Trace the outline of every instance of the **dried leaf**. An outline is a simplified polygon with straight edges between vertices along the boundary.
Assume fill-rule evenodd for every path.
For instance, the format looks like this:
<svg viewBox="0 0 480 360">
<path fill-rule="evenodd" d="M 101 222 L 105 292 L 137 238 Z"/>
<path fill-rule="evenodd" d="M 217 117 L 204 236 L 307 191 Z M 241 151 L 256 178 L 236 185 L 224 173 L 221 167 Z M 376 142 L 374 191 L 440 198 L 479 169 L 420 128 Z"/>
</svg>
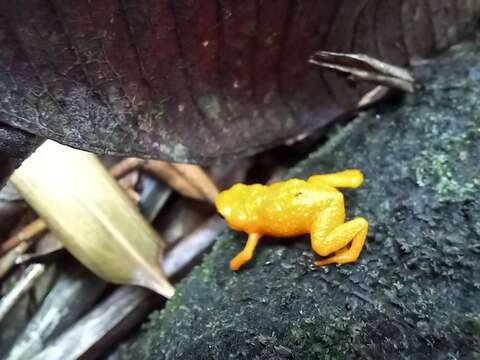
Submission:
<svg viewBox="0 0 480 360">
<path fill-rule="evenodd" d="M 367 92 L 359 101 L 357 105 L 358 108 L 362 108 L 370 106 L 378 102 L 384 98 L 388 93 L 389 89 L 387 87 L 379 85 L 380 86 L 377 86 L 373 89 Z"/>
<path fill-rule="evenodd" d="M 402 68 L 379 60 L 364 54 L 353 54 L 324 51 L 319 51 L 310 59 L 310 63 L 326 68 L 349 74 L 355 79 L 369 82 L 397 89 L 403 91 L 412 93 L 414 90 L 413 85 L 414 79 L 408 71 Z"/>
<path fill-rule="evenodd" d="M 5 1 L 0 3 L 1 22 L 8 25 L 1 38 L 2 52 L 0 86 L 2 97 L 0 108 L 2 122 L 27 130 L 32 133 L 87 150 L 119 155 L 153 157 L 172 161 L 205 164 L 253 154 L 301 134 L 322 128 L 352 111 L 365 91 L 363 87 L 353 87 L 342 77 L 330 72 L 319 71 L 308 64 L 308 58 L 319 49 L 366 54 L 403 67 L 415 59 L 430 56 L 470 34 L 477 28 L 480 11 L 480 0 L 424 0 L 342 1 L 338 0 L 296 1 L 188 1 L 157 0 L 153 1 L 110 1 L 107 6 L 85 6 L 86 1 L 51 1 L 47 7 L 43 1 Z M 7 54 L 16 54 L 15 61 L 11 65 Z M 48 79 L 48 91 L 34 91 L 43 88 Z"/>
<path fill-rule="evenodd" d="M 143 167 L 159 178 L 164 181 L 174 189 L 185 196 L 200 200 L 207 200 L 213 203 L 218 194 L 218 190 L 216 186 L 202 168 L 196 165 L 175 163 L 155 160 L 151 160 L 144 163 Z"/>
<path fill-rule="evenodd" d="M 174 289 L 166 279 L 158 262 L 164 246 L 162 240 L 141 215 L 124 192 L 118 185 L 94 155 L 58 144 L 52 141 L 47 141 L 12 175 L 12 182 L 26 200 L 46 222 L 51 230 L 72 254 L 88 268 L 102 278 L 115 283 L 128 283 L 147 287 L 167 297 L 173 296 Z"/>
<path fill-rule="evenodd" d="M 132 200 L 136 203 L 139 201 L 139 195 L 132 189 L 137 182 L 139 177 L 139 173 L 134 171 L 135 168 L 144 161 L 142 160 L 136 162 L 132 161 L 140 159 L 129 158 L 121 161 L 109 169 L 110 174 L 118 179 L 118 183 Z M 22 242 L 33 238 L 43 233 L 49 228 L 43 219 L 38 218 L 28 224 L 17 233 L 2 243 L 0 243 L 0 255 L 4 254 L 14 248 Z M 13 188 L 9 189 L 9 182 L 0 194 L 5 193 L 7 189 L 11 192 Z M 14 194 L 10 196 L 20 196 Z"/>
</svg>

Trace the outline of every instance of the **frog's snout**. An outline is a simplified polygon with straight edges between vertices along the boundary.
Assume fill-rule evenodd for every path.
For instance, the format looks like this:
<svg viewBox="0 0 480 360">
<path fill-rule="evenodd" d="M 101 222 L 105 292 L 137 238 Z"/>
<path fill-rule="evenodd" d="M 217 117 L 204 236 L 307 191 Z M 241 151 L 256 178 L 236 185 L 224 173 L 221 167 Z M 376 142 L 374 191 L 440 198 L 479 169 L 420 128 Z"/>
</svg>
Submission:
<svg viewBox="0 0 480 360">
<path fill-rule="evenodd" d="M 232 211 L 230 207 L 217 207 L 218 212 L 222 218 L 223 217 L 224 219 L 228 219 L 229 215 L 230 217 L 231 211 Z"/>
</svg>

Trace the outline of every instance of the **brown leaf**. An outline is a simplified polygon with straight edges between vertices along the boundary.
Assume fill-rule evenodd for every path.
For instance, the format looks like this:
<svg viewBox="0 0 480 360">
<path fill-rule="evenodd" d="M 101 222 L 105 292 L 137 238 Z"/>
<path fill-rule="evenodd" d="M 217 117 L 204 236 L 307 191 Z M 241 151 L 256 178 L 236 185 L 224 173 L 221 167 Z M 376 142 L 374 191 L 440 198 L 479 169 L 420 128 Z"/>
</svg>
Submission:
<svg viewBox="0 0 480 360">
<path fill-rule="evenodd" d="M 202 168 L 196 165 L 173 163 L 162 161 L 148 160 L 143 166 L 144 169 L 149 171 L 160 179 L 164 181 L 174 189 L 185 196 L 199 200 L 206 200 L 214 203 L 215 200 L 218 194 L 218 190 L 216 186 Z"/>
<path fill-rule="evenodd" d="M 404 66 L 419 58 L 430 56 L 462 39 L 477 27 L 480 10 L 479 0 L 367 0 L 242 1 L 240 6 L 234 1 L 116 1 L 107 6 L 89 6 L 82 1 L 29 2 L 28 12 L 23 1 L 3 1 L 0 6 L 3 27 L 0 45 L 3 54 L 16 54 L 14 62 L 8 57 L 0 59 L 1 121 L 75 147 L 101 153 L 158 158 L 171 161 L 204 164 L 250 155 L 297 136 L 323 127 L 355 109 L 361 97 L 370 90 L 370 86 L 353 86 L 343 77 L 330 71 L 320 71 L 307 62 L 316 51 L 364 54 L 395 65 Z"/>
</svg>

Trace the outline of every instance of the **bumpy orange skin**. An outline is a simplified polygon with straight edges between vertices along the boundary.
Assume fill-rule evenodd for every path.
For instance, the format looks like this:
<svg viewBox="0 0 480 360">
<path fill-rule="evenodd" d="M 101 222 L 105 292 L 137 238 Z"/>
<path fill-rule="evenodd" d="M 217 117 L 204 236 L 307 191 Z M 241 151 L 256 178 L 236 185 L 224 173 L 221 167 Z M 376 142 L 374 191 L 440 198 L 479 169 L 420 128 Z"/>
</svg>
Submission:
<svg viewBox="0 0 480 360">
<path fill-rule="evenodd" d="M 292 179 L 268 185 L 255 184 L 251 185 L 237 184 L 221 193 L 216 200 L 217 209 L 231 228 L 248 233 L 248 239 L 245 247 L 230 263 L 230 268 L 237 271 L 243 264 L 251 259 L 260 238 L 265 235 L 281 237 L 290 237 L 306 234 L 311 234 L 311 247 L 318 255 L 323 256 L 333 255 L 315 263 L 319 266 L 334 263 L 342 264 L 356 261 L 364 245 L 368 229 L 368 223 L 364 218 L 358 217 L 345 223 L 345 208 L 343 195 L 337 188 L 349 187 L 354 188 L 360 186 L 363 181 L 363 175 L 359 170 L 351 169 L 336 173 L 311 176 L 307 181 L 299 179 Z"/>
</svg>

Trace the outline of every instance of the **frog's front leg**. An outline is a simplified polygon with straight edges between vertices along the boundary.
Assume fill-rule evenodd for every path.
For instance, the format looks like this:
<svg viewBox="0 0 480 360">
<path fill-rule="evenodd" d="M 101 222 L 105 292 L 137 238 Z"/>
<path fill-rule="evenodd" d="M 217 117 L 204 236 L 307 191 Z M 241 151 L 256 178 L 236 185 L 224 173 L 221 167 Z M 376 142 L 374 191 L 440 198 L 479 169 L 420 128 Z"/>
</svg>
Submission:
<svg viewBox="0 0 480 360">
<path fill-rule="evenodd" d="M 340 211 L 339 206 L 324 210 L 315 221 L 312 227 L 311 238 L 312 249 L 321 256 L 327 256 L 335 252 L 335 255 L 314 263 L 319 266 L 335 263 L 342 264 L 357 261 L 365 242 L 368 229 L 368 223 L 363 217 L 358 217 L 343 224 L 343 218 L 340 223 L 336 212 Z M 351 247 L 347 246 L 351 241 Z M 343 204 L 339 204 L 343 209 Z"/>
<path fill-rule="evenodd" d="M 354 188 L 358 187 L 362 184 L 364 179 L 363 175 L 361 171 L 356 169 L 349 169 L 340 172 L 325 174 L 316 175 L 312 176 L 308 179 L 308 182 L 314 184 L 318 182 L 326 184 L 336 188 Z"/>
<path fill-rule="evenodd" d="M 239 269 L 242 265 L 250 260 L 253 256 L 254 251 L 257 245 L 259 240 L 263 235 L 256 233 L 249 234 L 247 242 L 243 250 L 234 257 L 230 262 L 230 266 L 231 270 L 235 271 Z"/>
</svg>

